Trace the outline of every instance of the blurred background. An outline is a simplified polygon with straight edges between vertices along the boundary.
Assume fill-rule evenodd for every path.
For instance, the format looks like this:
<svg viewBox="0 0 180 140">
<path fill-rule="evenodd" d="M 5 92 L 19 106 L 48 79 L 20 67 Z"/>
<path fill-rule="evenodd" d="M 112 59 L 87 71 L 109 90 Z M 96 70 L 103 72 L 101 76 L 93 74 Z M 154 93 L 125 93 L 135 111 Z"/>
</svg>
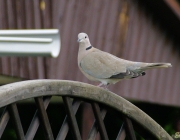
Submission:
<svg viewBox="0 0 180 140">
<path fill-rule="evenodd" d="M 173 0 L 121 0 L 69 0 L 0 0 L 0 29 L 47 29 L 56 28 L 60 30 L 61 48 L 60 54 L 57 58 L 39 57 L 0 57 L 0 84 L 2 85 L 19 81 L 35 79 L 50 79 L 73 80 L 97 85 L 99 83 L 93 83 L 86 79 L 78 68 L 77 61 L 78 48 L 77 37 L 78 33 L 83 32 L 88 34 L 92 45 L 97 48 L 115 55 L 122 58 L 134 61 L 153 62 L 166 62 L 171 63 L 173 67 L 168 69 L 149 70 L 144 77 L 131 80 L 122 81 L 115 85 L 111 85 L 109 89 L 119 95 L 127 99 L 140 108 L 149 115 L 156 121 L 171 135 L 180 130 L 180 72 L 180 8 L 179 1 Z M 82 125 L 82 133 L 87 136 L 86 129 L 92 120 L 93 116 L 88 103 L 81 110 L 80 120 L 86 122 L 86 126 Z M 59 100 L 53 99 L 54 104 L 49 108 L 49 114 L 56 114 L 52 109 L 58 105 L 63 108 Z M 6 133 L 12 133 L 12 135 L 7 135 L 12 139 L 15 137 L 11 131 L 10 132 L 11 124 L 9 124 L 9 131 Z M 32 101 L 21 103 L 30 106 Z M 22 105 L 19 110 L 23 111 Z M 24 116 L 22 117 L 28 117 L 28 113 Z"/>
</svg>

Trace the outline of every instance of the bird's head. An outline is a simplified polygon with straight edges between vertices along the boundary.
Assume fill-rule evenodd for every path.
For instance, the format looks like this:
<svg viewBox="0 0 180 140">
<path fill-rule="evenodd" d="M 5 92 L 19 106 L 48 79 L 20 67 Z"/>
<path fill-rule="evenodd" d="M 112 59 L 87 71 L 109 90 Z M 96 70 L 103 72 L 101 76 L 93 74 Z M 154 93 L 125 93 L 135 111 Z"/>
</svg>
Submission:
<svg viewBox="0 0 180 140">
<path fill-rule="evenodd" d="M 80 43 L 78 44 L 84 44 L 86 46 L 91 46 L 89 38 L 87 34 L 85 33 L 79 33 L 78 36 L 78 40 L 76 40 Z"/>
</svg>

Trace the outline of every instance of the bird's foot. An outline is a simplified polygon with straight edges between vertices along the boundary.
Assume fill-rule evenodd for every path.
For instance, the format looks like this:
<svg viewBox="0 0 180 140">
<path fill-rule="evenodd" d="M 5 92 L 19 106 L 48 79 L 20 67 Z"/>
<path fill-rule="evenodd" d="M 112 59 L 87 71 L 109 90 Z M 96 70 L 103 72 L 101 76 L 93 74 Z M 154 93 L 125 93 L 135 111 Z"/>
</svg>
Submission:
<svg viewBox="0 0 180 140">
<path fill-rule="evenodd" d="M 103 87 L 103 83 L 101 83 L 96 86 L 100 87 Z"/>
<path fill-rule="evenodd" d="M 108 91 L 110 90 L 108 88 L 109 84 L 105 85 L 102 83 L 100 83 L 100 84 L 96 86 L 101 87 Z"/>
</svg>

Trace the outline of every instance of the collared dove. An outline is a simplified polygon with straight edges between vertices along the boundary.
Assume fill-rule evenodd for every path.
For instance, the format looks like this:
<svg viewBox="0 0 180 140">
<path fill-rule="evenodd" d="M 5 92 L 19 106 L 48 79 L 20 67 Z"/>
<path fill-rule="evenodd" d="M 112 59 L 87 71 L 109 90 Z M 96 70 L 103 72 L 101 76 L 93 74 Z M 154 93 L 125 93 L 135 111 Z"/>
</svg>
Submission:
<svg viewBox="0 0 180 140">
<path fill-rule="evenodd" d="M 129 79 L 134 78 L 145 75 L 145 71 L 149 69 L 158 68 L 167 68 L 173 66 L 169 63 L 151 63 L 135 62 L 122 59 L 115 56 L 109 53 L 100 50 L 93 47 L 90 42 L 88 35 L 85 33 L 79 33 L 78 36 L 79 47 L 78 58 L 78 64 L 79 68 L 81 71 L 89 80 L 94 81 L 101 82 L 100 86 L 101 85 L 105 85 L 114 84 L 118 82 L 123 79 Z"/>
</svg>

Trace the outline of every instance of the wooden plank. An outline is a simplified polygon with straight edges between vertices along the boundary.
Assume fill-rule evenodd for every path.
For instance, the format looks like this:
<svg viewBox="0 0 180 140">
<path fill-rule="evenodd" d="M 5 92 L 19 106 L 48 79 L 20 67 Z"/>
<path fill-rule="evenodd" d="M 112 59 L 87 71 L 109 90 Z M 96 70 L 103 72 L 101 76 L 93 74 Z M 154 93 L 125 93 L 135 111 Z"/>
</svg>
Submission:
<svg viewBox="0 0 180 140">
<path fill-rule="evenodd" d="M 73 135 L 73 138 L 76 140 L 81 140 L 81 137 L 79 129 L 77 123 L 75 116 L 75 114 L 72 108 L 71 101 L 70 103 L 70 98 L 68 97 L 62 97 L 63 99 L 64 105 L 65 103 L 65 107 L 67 114 L 68 121 L 70 128 L 70 129 Z"/>
<path fill-rule="evenodd" d="M 166 3 L 174 12 L 178 17 L 180 20 L 180 7 L 178 2 L 174 0 L 164 0 Z"/>
<path fill-rule="evenodd" d="M 10 116 L 8 110 L 6 108 L 5 106 L 5 108 L 2 115 L 0 119 L 0 138 L 1 138 L 4 131 L 10 118 Z"/>
<path fill-rule="evenodd" d="M 35 19 L 35 15 L 37 14 L 35 9 L 34 8 L 34 2 L 33 4 L 32 0 L 26 0 L 24 4 L 25 10 L 25 20 L 24 18 L 26 29 L 34 29 L 35 27 L 35 22 L 39 22 L 34 20 L 37 20 Z M 37 61 L 37 57 L 28 57 L 27 61 L 28 65 L 27 68 L 29 72 L 28 79 L 37 79 L 38 77 L 38 69 L 37 71 L 38 67 L 37 69 L 38 66 Z"/>
<path fill-rule="evenodd" d="M 29 127 L 25 136 L 26 140 L 30 140 L 34 139 L 34 137 L 37 131 L 40 124 L 40 121 L 38 115 L 38 110 L 36 110 L 36 111 Z M 47 96 L 49 97 L 45 97 L 43 101 L 45 110 L 46 110 L 48 106 L 51 99 L 51 96 Z"/>
<path fill-rule="evenodd" d="M 125 140 L 126 136 L 125 127 L 124 126 L 124 122 L 121 127 L 117 137 L 116 140 Z"/>
<path fill-rule="evenodd" d="M 99 131 L 101 136 L 101 139 L 105 140 L 109 140 L 105 127 L 103 120 L 101 116 L 99 105 L 96 103 L 91 103 L 93 109 L 94 115 L 96 119 L 98 126 Z"/>
<path fill-rule="evenodd" d="M 35 98 L 35 101 L 38 108 L 38 112 L 40 119 L 40 121 L 44 130 L 45 138 L 45 139 L 50 140 L 54 140 L 53 134 L 52 131 L 48 117 L 43 103 L 43 99 L 42 97 L 39 97 Z"/>
<path fill-rule="evenodd" d="M 95 120 L 90 131 L 88 135 L 87 140 L 95 140 L 96 137 L 98 133 L 98 130 L 97 121 Z M 101 112 L 101 116 L 103 121 L 107 112 L 107 110 L 106 109 L 102 109 Z"/>
<path fill-rule="evenodd" d="M 25 139 L 23 130 L 19 115 L 18 110 L 16 104 L 17 103 L 13 103 L 9 105 L 8 104 L 8 109 L 10 113 L 13 123 L 15 128 L 16 134 L 18 140 L 24 140 Z"/>
<path fill-rule="evenodd" d="M 132 140 L 136 140 L 135 132 L 131 121 L 128 117 L 124 116 L 123 115 L 123 119 L 125 124 L 125 128 L 128 139 Z"/>
<path fill-rule="evenodd" d="M 69 130 L 68 119 L 67 121 L 68 117 L 67 114 L 64 120 L 60 130 L 57 136 L 56 140 L 65 140 L 66 137 Z M 82 101 L 80 101 L 76 99 L 74 99 L 72 104 L 72 108 L 75 116 L 75 114 L 76 114 L 81 102 Z"/>
</svg>

